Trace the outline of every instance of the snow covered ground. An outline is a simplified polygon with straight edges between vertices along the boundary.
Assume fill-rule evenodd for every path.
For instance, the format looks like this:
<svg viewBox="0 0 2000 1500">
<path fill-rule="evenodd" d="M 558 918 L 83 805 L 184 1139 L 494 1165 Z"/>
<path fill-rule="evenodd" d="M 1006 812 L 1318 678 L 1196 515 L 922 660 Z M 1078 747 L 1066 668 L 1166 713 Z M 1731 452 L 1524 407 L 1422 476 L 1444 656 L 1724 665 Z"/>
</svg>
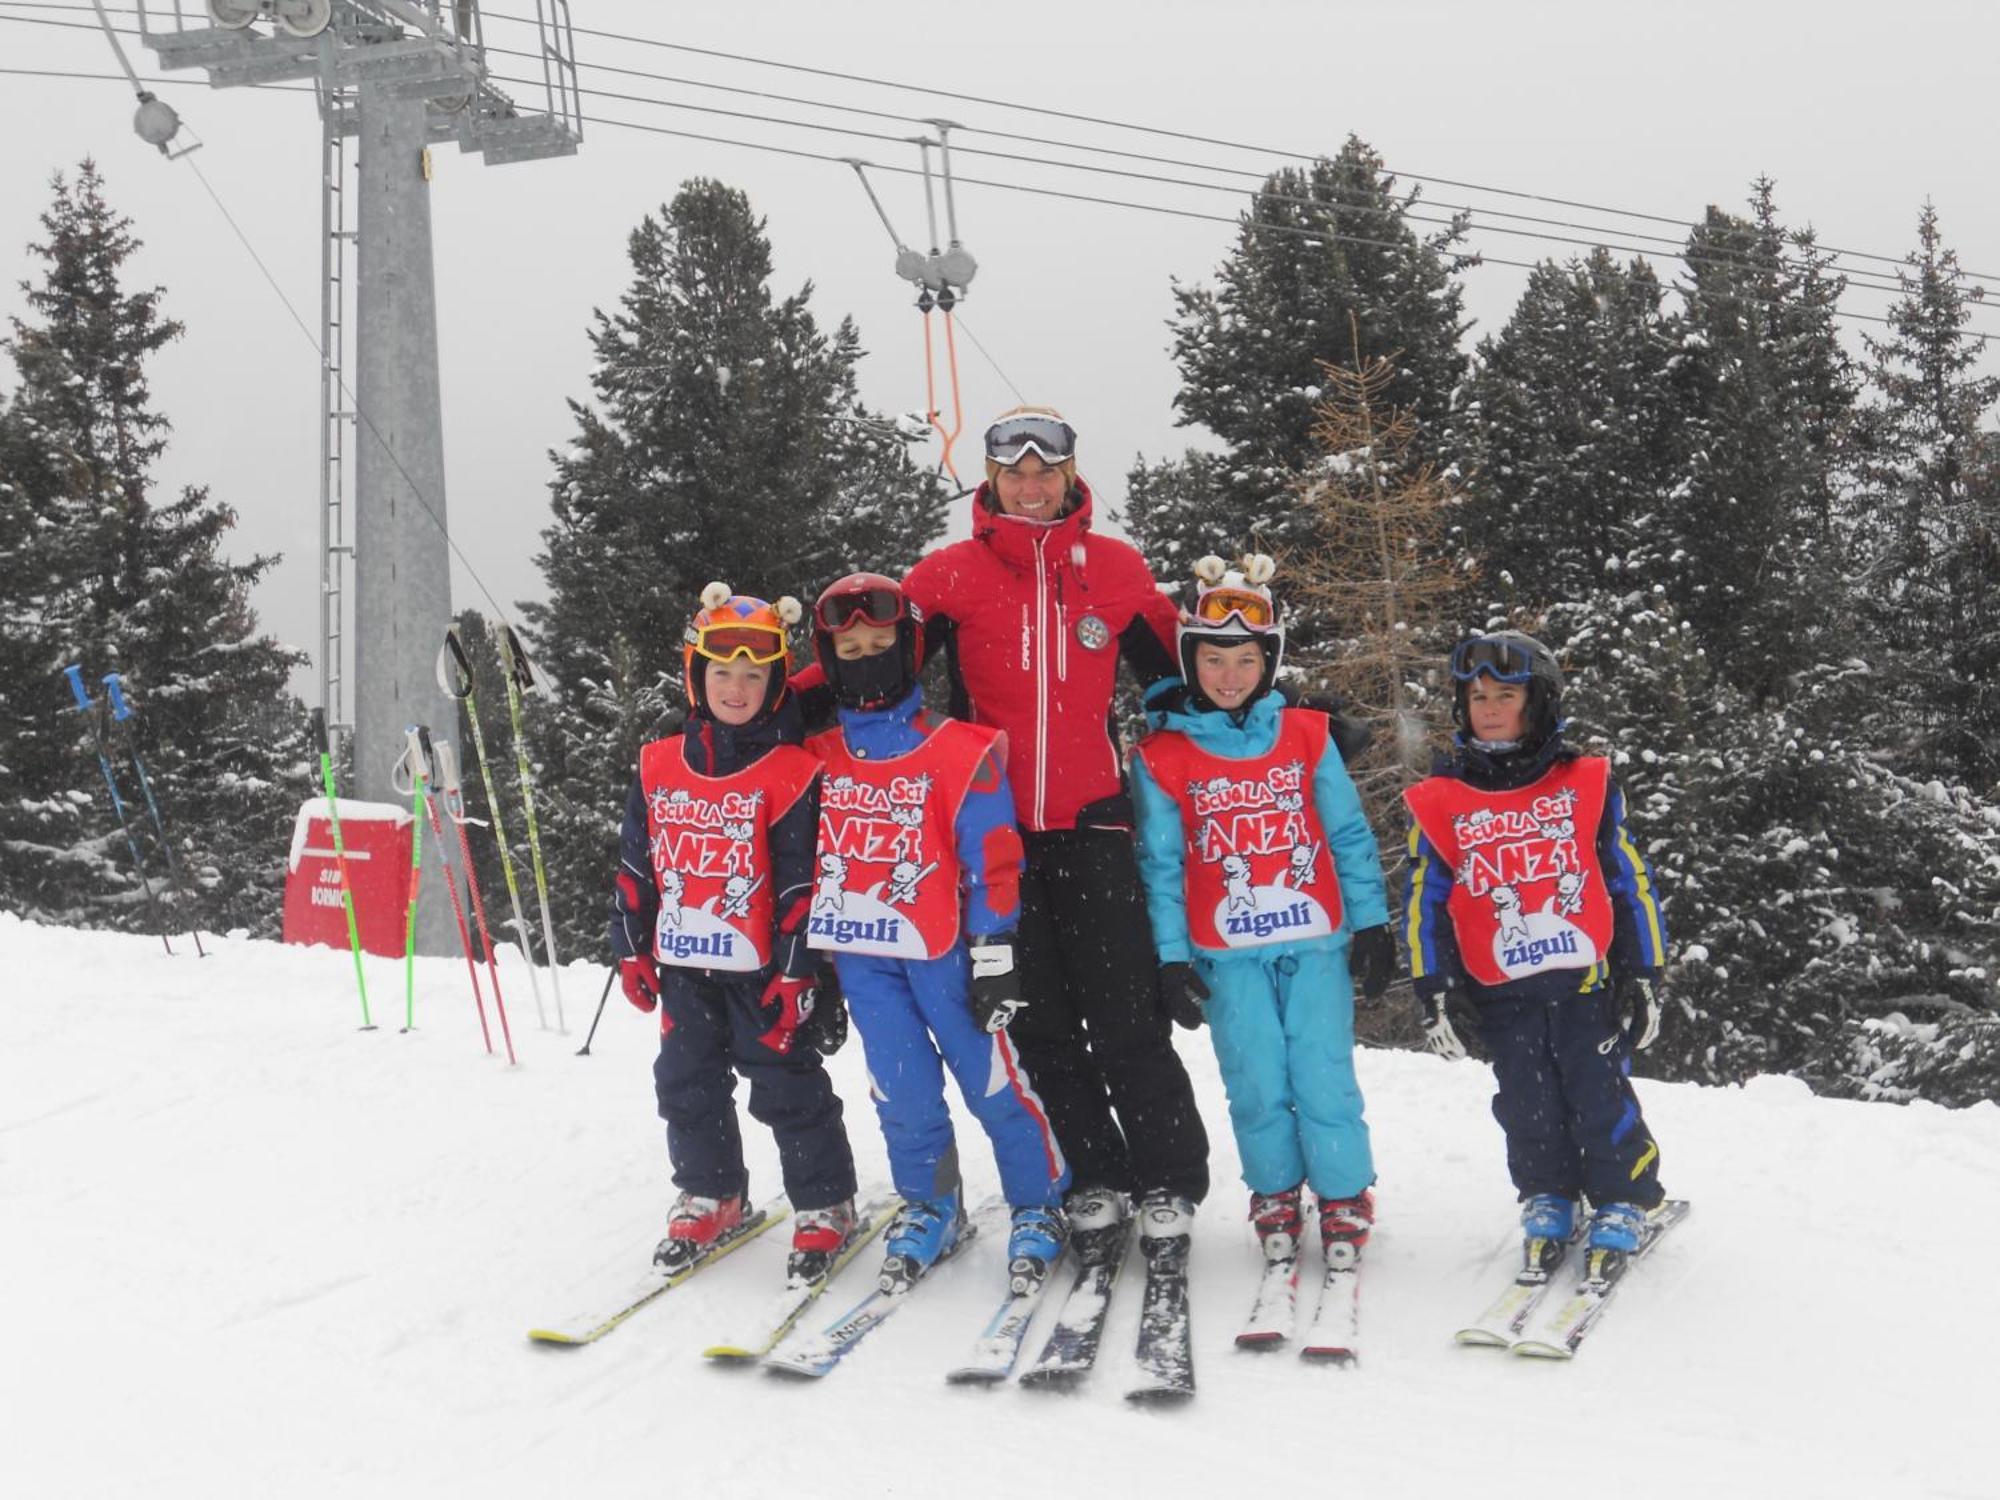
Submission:
<svg viewBox="0 0 2000 1500">
<path fill-rule="evenodd" d="M 0 1492 L 12 1496 L 503 1496 L 714 1494 L 733 1482 L 755 1495 L 1542 1495 L 1581 1484 L 1600 1495 L 1987 1497 L 2000 1491 L 1988 1339 L 2000 1325 L 2000 1107 L 1957 1112 L 1816 1100 L 1783 1078 L 1731 1090 L 1644 1086 L 1671 1191 L 1695 1201 L 1695 1216 L 1641 1269 L 1579 1359 L 1566 1366 L 1453 1347 L 1449 1337 L 1507 1274 L 1513 1212 L 1483 1066 L 1371 1051 L 1360 1060 L 1381 1171 L 1381 1224 L 1369 1253 L 1360 1367 L 1333 1370 L 1231 1348 L 1256 1269 L 1216 1074 L 1205 1036 L 1181 1037 L 1215 1140 L 1216 1193 L 1200 1218 L 1194 1255 L 1198 1399 L 1180 1410 L 1134 1410 L 1122 1401 L 1137 1294 L 1128 1276 L 1097 1377 L 1075 1396 L 945 1387 L 940 1373 L 970 1342 L 1000 1279 L 999 1246 L 983 1242 L 823 1384 L 706 1366 L 697 1353 L 778 1283 L 786 1236 L 769 1234 L 585 1350 L 535 1348 L 523 1333 L 645 1264 L 670 1193 L 648 1069 L 656 1031 L 614 995 L 590 1057 L 575 1056 L 605 972 L 579 963 L 565 973 L 569 1036 L 537 1026 L 524 970 L 505 971 L 521 1067 L 484 1055 L 462 964 L 420 964 L 417 1031 L 401 1035 L 401 966 L 370 968 L 378 1031 L 362 1033 L 347 954 L 215 938 L 207 961 L 164 955 L 157 940 L 40 928 L 0 914 L 0 1284 L 8 1335 L 0 1372 Z M 834 1059 L 865 1181 L 887 1178 L 854 1044 Z M 775 1150 L 751 1124 L 753 1192 L 775 1192 Z M 960 1124 L 973 1192 L 995 1181 L 970 1122 Z M 859 1266 L 832 1299 L 864 1289 Z"/>
</svg>

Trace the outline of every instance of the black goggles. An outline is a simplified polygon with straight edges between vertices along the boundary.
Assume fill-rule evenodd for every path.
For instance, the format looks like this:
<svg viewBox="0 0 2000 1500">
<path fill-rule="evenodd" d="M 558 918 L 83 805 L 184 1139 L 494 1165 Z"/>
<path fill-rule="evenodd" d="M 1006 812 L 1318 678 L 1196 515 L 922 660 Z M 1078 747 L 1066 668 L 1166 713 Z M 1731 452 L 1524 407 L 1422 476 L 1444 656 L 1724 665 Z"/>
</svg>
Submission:
<svg viewBox="0 0 2000 1500">
<path fill-rule="evenodd" d="M 822 600 L 815 609 L 816 623 L 830 634 L 837 634 L 858 623 L 889 627 L 901 620 L 906 612 L 906 602 L 899 590 L 878 587 L 853 590 Z"/>
<path fill-rule="evenodd" d="M 1505 684 L 1519 684 L 1529 682 L 1533 675 L 1533 661 L 1529 650 L 1519 642 L 1497 637 L 1473 637 L 1458 644 L 1451 657 L 1451 670 L 1456 680 L 1468 682 L 1483 674 Z"/>
<path fill-rule="evenodd" d="M 1011 468 L 1032 452 L 1045 464 L 1053 467 L 1074 458 L 1076 435 L 1068 423 L 1057 418 L 1033 415 L 1024 415 L 1004 419 L 989 428 L 985 436 L 986 457 L 1002 467 Z"/>
</svg>

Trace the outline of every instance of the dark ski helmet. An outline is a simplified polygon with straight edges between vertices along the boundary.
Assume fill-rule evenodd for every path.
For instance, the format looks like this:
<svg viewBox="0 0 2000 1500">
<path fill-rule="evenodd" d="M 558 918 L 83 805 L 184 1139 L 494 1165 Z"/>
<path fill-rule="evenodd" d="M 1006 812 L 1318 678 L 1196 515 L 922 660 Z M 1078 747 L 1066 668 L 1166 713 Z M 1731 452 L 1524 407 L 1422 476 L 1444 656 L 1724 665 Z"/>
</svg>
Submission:
<svg viewBox="0 0 2000 1500">
<path fill-rule="evenodd" d="M 1275 572 L 1275 562 L 1268 555 L 1253 553 L 1243 557 L 1240 569 L 1232 570 L 1219 556 L 1204 556 L 1195 563 L 1190 602 L 1179 611 L 1177 646 L 1181 673 L 1192 703 L 1207 712 L 1218 708 L 1201 690 L 1195 665 L 1197 648 L 1204 643 L 1226 645 L 1255 643 L 1263 650 L 1264 668 L 1257 690 L 1241 705 L 1244 710 L 1273 689 L 1283 657 L 1285 634 L 1279 610 L 1267 584 Z"/>
<path fill-rule="evenodd" d="M 773 603 L 751 596 L 734 594 L 724 582 L 710 582 L 701 593 L 701 606 L 683 635 L 684 687 L 692 710 L 701 718 L 712 718 L 705 693 L 706 663 L 743 659 L 773 668 L 759 719 L 771 713 L 782 703 L 789 679 L 789 627 L 803 616 L 798 600 L 786 595 Z"/>
<path fill-rule="evenodd" d="M 898 583 L 882 574 L 863 572 L 842 577 L 823 591 L 814 605 L 812 631 L 815 654 L 839 706 L 855 710 L 878 710 L 903 701 L 916 686 L 923 657 L 922 611 L 906 597 Z M 896 627 L 896 644 L 878 655 L 842 661 L 835 649 L 835 637 L 861 624 Z"/>
<path fill-rule="evenodd" d="M 1539 748 L 1560 729 L 1563 675 L 1553 654 L 1543 643 L 1519 631 L 1503 631 L 1467 637 L 1454 648 L 1450 661 L 1454 683 L 1453 718 L 1460 735 L 1470 736 L 1468 701 L 1469 684 L 1482 675 L 1507 684 L 1526 684 L 1524 747 Z"/>
</svg>

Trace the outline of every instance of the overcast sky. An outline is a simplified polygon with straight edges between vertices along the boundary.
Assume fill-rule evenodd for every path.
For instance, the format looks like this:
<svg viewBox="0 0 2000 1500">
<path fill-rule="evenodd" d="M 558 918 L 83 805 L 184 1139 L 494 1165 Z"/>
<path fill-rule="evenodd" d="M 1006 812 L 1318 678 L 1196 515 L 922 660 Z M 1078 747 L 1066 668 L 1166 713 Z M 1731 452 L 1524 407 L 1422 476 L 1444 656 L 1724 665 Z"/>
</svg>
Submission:
<svg viewBox="0 0 2000 1500">
<path fill-rule="evenodd" d="M 1330 153 L 1359 133 L 1398 171 L 1689 220 L 1711 202 L 1738 209 L 1756 174 L 1772 176 L 1785 217 L 1846 248 L 1901 257 L 1927 196 L 1966 268 L 2000 275 L 1990 8 L 1979 4 L 1683 3 L 1671 6 L 1435 0 L 1350 4 L 1336 0 L 912 6 L 865 0 L 687 4 L 570 0 L 574 24 L 1125 121 L 1268 149 L 1237 151 L 579 35 L 578 60 L 960 122 L 959 147 L 1075 156 L 977 134 L 1000 129 L 1260 172 L 1284 163 L 1275 150 Z M 508 605 L 541 589 L 532 560 L 546 513 L 547 451 L 573 432 L 563 398 L 587 395 L 589 317 L 627 285 L 626 233 L 694 174 L 738 185 L 768 219 L 780 295 L 811 279 L 823 323 L 852 313 L 864 336 L 863 397 L 891 412 L 924 406 L 921 328 L 881 225 L 846 167 L 596 125 L 575 158 L 492 168 L 441 147 L 433 191 L 450 522 L 485 587 Z M 239 512 L 238 548 L 286 554 L 256 599 L 269 628 L 306 650 L 316 644 L 318 411 L 317 357 L 185 165 L 165 162 L 130 133 L 131 95 L 114 84 L 0 75 L 0 313 L 15 313 L 50 174 L 91 153 L 145 245 L 132 281 L 163 284 L 187 335 L 155 359 L 152 390 L 176 428 L 162 480 L 204 483 Z M 1207 279 L 1234 240 L 1231 226 L 968 186 L 959 195 L 960 233 L 981 264 L 963 320 L 1030 400 L 1060 405 L 1079 428 L 1083 472 L 1115 504 L 1132 458 L 1179 451 L 1167 335 L 1171 278 Z M 200 166 L 303 317 L 317 333 L 320 132 L 309 94 L 162 89 L 203 141 Z M 587 96 L 585 112 L 909 167 L 916 148 Z M 0 0 L 1 66 L 112 71 L 103 36 L 18 20 L 90 18 Z M 1234 216 L 1232 196 L 982 158 L 958 152 L 960 173 Z M 908 135 L 918 128 L 586 69 L 584 86 Z M 1628 236 L 1676 229 L 1435 184 L 1430 198 L 1618 227 L 1558 232 L 1658 249 Z M 967 421 L 959 467 L 976 471 L 979 430 L 1014 397 L 977 351 L 960 348 Z M 1505 322 L 1526 273 L 1487 265 L 1466 277 L 1475 338 Z M 877 187 L 905 240 L 925 238 L 917 180 L 882 174 Z M 1483 232 L 1472 243 L 1510 261 L 1580 253 L 1581 248 Z M 487 41 L 524 48 L 533 31 L 498 21 L 528 0 L 491 0 Z M 1887 296 L 1850 291 L 1847 308 L 1880 313 Z M 461 566 L 456 602 L 484 603 Z M 1977 321 L 2000 332 L 2000 306 Z M 141 73 L 159 71 L 133 41 Z M 775 592 L 788 580 L 740 580 Z"/>
</svg>

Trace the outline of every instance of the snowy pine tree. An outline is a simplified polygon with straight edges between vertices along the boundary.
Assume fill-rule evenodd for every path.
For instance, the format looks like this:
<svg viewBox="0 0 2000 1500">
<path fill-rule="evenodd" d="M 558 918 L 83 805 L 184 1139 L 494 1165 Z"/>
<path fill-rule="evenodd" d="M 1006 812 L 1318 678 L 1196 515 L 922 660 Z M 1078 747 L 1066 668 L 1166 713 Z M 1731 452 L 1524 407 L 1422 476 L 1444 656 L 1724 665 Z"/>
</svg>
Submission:
<svg viewBox="0 0 2000 1500">
<path fill-rule="evenodd" d="M 807 604 L 832 579 L 863 566 L 898 576 L 942 532 L 947 498 L 941 485 L 910 462 L 908 437 L 858 399 L 854 370 L 864 352 L 851 319 L 826 334 L 810 311 L 811 285 L 779 301 L 772 296 L 770 245 L 744 194 L 722 184 L 697 178 L 630 236 L 633 278 L 616 311 L 595 316 L 593 403 L 571 402 L 578 434 L 554 460 L 553 525 L 543 533 L 550 600 L 525 611 L 534 628 L 537 664 L 556 687 L 557 705 L 537 712 L 534 738 L 558 914 L 582 952 L 600 947 L 623 798 L 640 745 L 681 701 L 683 632 L 707 581 L 772 598 L 790 592 Z"/>
<path fill-rule="evenodd" d="M 1943 244 L 1936 211 L 1927 204 L 1919 220 L 1919 244 L 1897 276 L 1903 293 L 1890 309 L 1887 336 L 1864 335 L 1877 395 L 1862 419 L 1866 453 L 1857 522 L 1864 559 L 1859 603 L 1871 625 L 1881 683 L 1879 743 L 1901 768 L 1922 776 L 1957 775 L 1986 790 L 2000 782 L 2000 494 L 1995 434 L 1980 427 L 2000 393 L 2000 378 L 1976 374 L 1985 346 L 1966 326 L 1985 289 L 1968 285 L 1954 252 Z"/>
<path fill-rule="evenodd" d="M 1663 308 L 1663 289 L 1645 261 L 1621 265 L 1602 249 L 1563 265 L 1538 265 L 1504 329 L 1481 343 L 1462 421 L 1468 430 L 1469 474 L 1459 515 L 1460 540 L 1480 562 L 1494 593 L 1543 605 L 1662 576 L 1660 522 L 1682 470 L 1684 408 L 1675 379 L 1677 323 Z"/>
<path fill-rule="evenodd" d="M 19 381 L 0 413 L 0 833 L 0 902 L 16 910 L 69 920 L 152 927 L 88 739 L 61 672 L 79 662 L 94 693 L 104 672 L 119 670 L 139 711 L 133 729 L 203 926 L 276 932 L 291 817 L 310 788 L 301 708 L 285 687 L 299 656 L 258 631 L 248 591 L 276 559 L 228 560 L 221 551 L 235 515 L 195 487 L 166 502 L 155 498 L 151 468 L 167 444 L 168 421 L 151 407 L 146 361 L 182 329 L 161 313 L 162 289 L 128 291 L 121 278 L 139 243 L 105 198 L 103 178 L 87 159 L 71 181 L 57 175 L 35 255 L 40 276 L 22 284 L 29 314 L 4 342 Z M 166 875 L 128 765 L 124 789 L 139 823 L 154 884 Z"/>
<path fill-rule="evenodd" d="M 1203 427 L 1221 442 L 1220 456 L 1189 450 L 1182 458 L 1137 464 L 1128 477 L 1127 524 L 1159 577 L 1180 578 L 1222 538 L 1255 540 L 1268 551 L 1313 544 L 1309 525 L 1293 502 L 1293 480 L 1320 457 L 1312 432 L 1325 391 L 1320 363 L 1350 364 L 1355 358 L 1349 317 L 1358 323 L 1362 360 L 1389 359 L 1396 374 L 1384 402 L 1414 415 L 1422 441 L 1413 462 L 1436 461 L 1446 448 L 1452 394 L 1464 374 L 1462 288 L 1457 280 L 1459 221 L 1430 232 L 1411 216 L 1418 194 L 1402 194 L 1372 146 L 1351 137 L 1337 157 L 1273 173 L 1242 218 L 1236 247 L 1210 287 L 1176 287 L 1173 353 L 1183 380 L 1175 401 L 1181 424 Z M 1314 634 L 1314 621 L 1298 619 L 1302 641 Z"/>
</svg>

